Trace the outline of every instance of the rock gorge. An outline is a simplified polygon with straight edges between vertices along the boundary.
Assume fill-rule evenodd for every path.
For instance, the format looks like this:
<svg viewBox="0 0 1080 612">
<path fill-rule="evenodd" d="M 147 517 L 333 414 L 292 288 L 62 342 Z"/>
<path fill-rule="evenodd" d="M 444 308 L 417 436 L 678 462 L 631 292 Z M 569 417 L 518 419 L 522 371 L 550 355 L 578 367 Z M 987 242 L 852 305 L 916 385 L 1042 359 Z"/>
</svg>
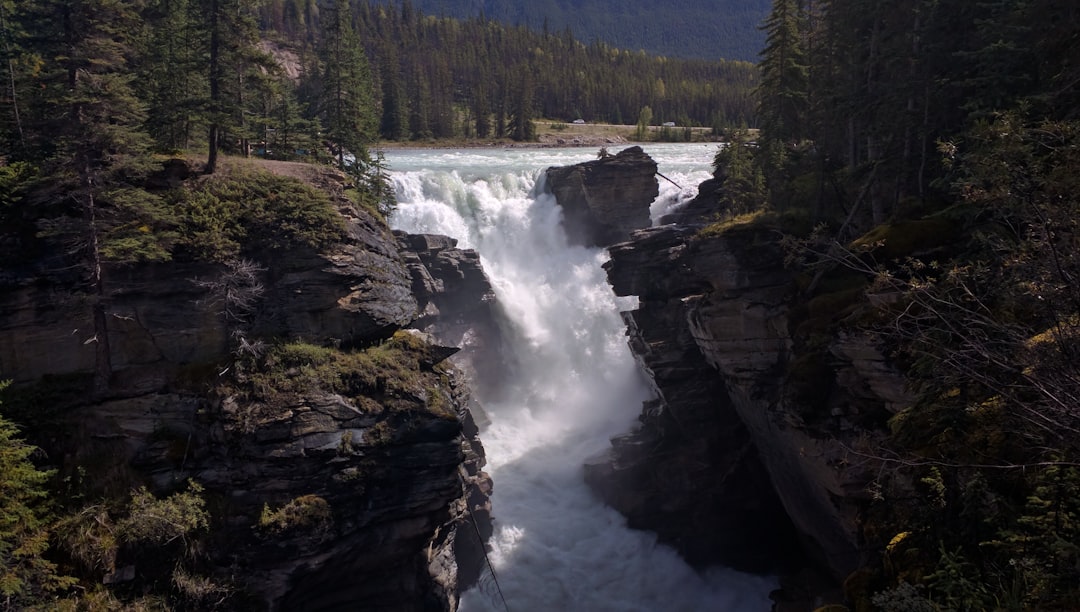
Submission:
<svg viewBox="0 0 1080 612">
<path fill-rule="evenodd" d="M 3 408 L 30 423 L 30 438 L 87 500 L 117 498 L 144 484 L 159 497 L 182 489 L 189 479 L 203 486 L 211 521 L 200 563 L 210 578 L 227 586 L 254 610 L 455 610 L 458 591 L 475 582 L 483 564 L 483 543 L 491 529 L 488 479 L 465 376 L 446 358 L 465 347 L 457 362 L 464 367 L 498 345 L 492 314 L 493 294 L 475 252 L 458 250 L 448 237 L 392 234 L 383 221 L 344 196 L 345 178 L 333 171 L 304 167 L 309 181 L 328 193 L 344 222 L 344 237 L 329 248 L 264 252 L 247 262 L 105 264 L 103 291 L 112 374 L 105 394 L 90 393 L 97 344 L 90 297 L 73 271 L 48 258 L 9 258 L 0 276 L 0 379 L 12 379 Z M 102 570 L 106 583 L 142 588 L 172 570 L 121 552 Z M 226 316 L 228 294 L 248 290 L 252 299 L 239 316 Z M 18 237 L 6 236 L 4 247 L 17 247 Z M 247 281 L 235 268 L 247 266 Z"/>
<path fill-rule="evenodd" d="M 548 186 L 567 205 L 566 224 L 580 223 L 574 211 L 587 201 L 589 209 L 609 211 L 600 224 L 636 219 L 631 238 L 607 244 L 612 259 L 604 266 L 616 295 L 639 297 L 639 307 L 623 314 L 630 346 L 652 383 L 657 399 L 644 405 L 637 430 L 612 440 L 611 450 L 586 464 L 586 480 L 606 501 L 627 516 L 632 527 L 653 530 L 696 565 L 720 563 L 747 570 L 781 572 L 783 589 L 776 598 L 796 602 L 793 609 L 844 599 L 837 586 L 866 560 L 862 532 L 878 464 L 863 457 L 883 435 L 884 419 L 909 403 L 902 378 L 870 339 L 839 324 L 848 290 L 823 287 L 808 297 L 798 271 L 786 265 L 781 229 L 770 222 L 731 223 L 720 232 L 709 227 L 724 215 L 720 202 L 723 177 L 704 182 L 695 199 L 649 228 L 640 203 L 592 190 L 576 178 L 582 174 L 594 182 L 616 181 L 637 169 L 638 182 L 657 171 L 650 162 L 615 163 L 621 156 L 584 164 L 582 170 L 549 169 Z M 611 174 L 604 178 L 605 164 L 612 164 Z"/>
</svg>

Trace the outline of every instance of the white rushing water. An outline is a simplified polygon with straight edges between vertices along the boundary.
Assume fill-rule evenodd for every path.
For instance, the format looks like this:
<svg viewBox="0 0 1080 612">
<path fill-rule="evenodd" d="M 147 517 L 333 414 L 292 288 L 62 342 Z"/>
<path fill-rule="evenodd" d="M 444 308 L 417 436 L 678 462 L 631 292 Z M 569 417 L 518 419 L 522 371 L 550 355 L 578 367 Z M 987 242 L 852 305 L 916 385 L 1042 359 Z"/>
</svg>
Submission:
<svg viewBox="0 0 1080 612">
<path fill-rule="evenodd" d="M 441 233 L 459 239 L 459 247 L 477 249 L 506 316 L 504 334 L 514 363 L 512 380 L 500 381 L 503 399 L 483 405 L 491 421 L 482 434 L 495 487 L 492 499 L 495 529 L 490 557 L 510 611 L 757 611 L 769 609 L 774 580 L 719 568 L 697 573 L 651 533 L 627 529 L 624 517 L 602 504 L 583 482 L 583 461 L 607 448 L 611 437 L 630 430 L 649 391 L 630 354 L 618 312 L 634 303 L 614 297 L 601 267 L 606 251 L 568 246 L 562 229 L 560 211 L 552 197 L 532 193 L 546 166 L 572 164 L 596 158 L 592 149 L 484 149 L 476 150 L 391 150 L 386 155 L 399 201 L 392 227 L 415 233 Z M 715 145 L 657 145 L 644 147 L 660 164 L 660 172 L 685 188 L 683 192 L 665 180 L 652 211 L 654 219 L 693 196 L 693 188 L 707 177 Z M 464 595 L 461 608 L 467 612 L 505 609 L 493 589 L 475 589 Z"/>
</svg>

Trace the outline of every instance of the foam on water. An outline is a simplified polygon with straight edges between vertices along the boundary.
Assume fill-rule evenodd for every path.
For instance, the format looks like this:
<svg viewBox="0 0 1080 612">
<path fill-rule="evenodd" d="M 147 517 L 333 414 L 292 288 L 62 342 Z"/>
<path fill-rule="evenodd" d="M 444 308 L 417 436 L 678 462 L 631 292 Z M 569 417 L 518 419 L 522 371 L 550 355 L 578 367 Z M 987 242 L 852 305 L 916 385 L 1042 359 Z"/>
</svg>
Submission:
<svg viewBox="0 0 1080 612">
<path fill-rule="evenodd" d="M 391 225 L 410 232 L 442 233 L 458 239 L 460 247 L 477 249 L 505 313 L 504 333 L 515 364 L 513 380 L 503 381 L 505 402 L 484 404 L 492 423 L 481 433 L 495 486 L 492 500 L 495 528 L 490 555 L 509 607 L 515 611 L 640 611 L 767 610 L 774 580 L 719 568 L 697 573 L 652 534 L 628 529 L 622 516 L 602 504 L 583 483 L 582 462 L 608 447 L 610 437 L 630 430 L 649 391 L 629 352 L 618 312 L 631 306 L 613 296 L 601 267 L 606 251 L 567 245 L 559 209 L 551 196 L 532 193 L 545 167 L 587 161 L 595 156 L 581 148 L 447 151 L 390 151 L 386 154 L 399 201 Z M 667 146 L 645 148 L 661 163 L 660 171 L 686 188 L 706 179 L 715 145 Z M 469 612 L 504 609 L 497 597 L 484 588 L 464 594 L 461 609 Z M 653 206 L 653 220 L 693 196 L 668 183 Z"/>
</svg>

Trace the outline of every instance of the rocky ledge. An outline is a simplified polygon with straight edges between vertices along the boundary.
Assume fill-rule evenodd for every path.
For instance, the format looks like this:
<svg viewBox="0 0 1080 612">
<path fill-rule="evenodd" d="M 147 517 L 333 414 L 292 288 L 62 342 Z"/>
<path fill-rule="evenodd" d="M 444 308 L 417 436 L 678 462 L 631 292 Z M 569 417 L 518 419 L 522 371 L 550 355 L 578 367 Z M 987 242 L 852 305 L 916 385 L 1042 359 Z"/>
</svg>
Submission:
<svg viewBox="0 0 1080 612">
<path fill-rule="evenodd" d="M 488 497 L 491 488 L 464 375 L 447 359 L 465 345 L 477 356 L 499 343 L 490 337 L 492 292 L 475 253 L 459 250 L 446 237 L 393 235 L 384 223 L 343 196 L 344 176 L 324 172 L 317 186 L 329 193 L 344 222 L 344 238 L 329 248 L 266 252 L 249 262 L 105 265 L 103 285 L 107 338 L 95 336 L 91 297 L 67 269 L 46 261 L 0 274 L 0 378 L 16 381 L 5 400 L 5 413 L 24 416 L 34 443 L 40 445 L 63 476 L 83 484 L 83 499 L 117 500 L 143 485 L 160 498 L 183 488 L 189 479 L 202 485 L 212 521 L 198 560 L 204 575 L 258 610 L 456 610 L 458 591 L 475 582 L 482 568 L 483 542 L 491 531 Z M 154 560 L 132 557 L 122 548 L 97 570 L 106 582 L 135 592 L 167 578 L 173 567 L 156 568 Z M 111 369 L 106 392 L 90 392 L 101 344 L 107 339 Z M 249 296 L 238 316 L 236 294 Z"/>
</svg>

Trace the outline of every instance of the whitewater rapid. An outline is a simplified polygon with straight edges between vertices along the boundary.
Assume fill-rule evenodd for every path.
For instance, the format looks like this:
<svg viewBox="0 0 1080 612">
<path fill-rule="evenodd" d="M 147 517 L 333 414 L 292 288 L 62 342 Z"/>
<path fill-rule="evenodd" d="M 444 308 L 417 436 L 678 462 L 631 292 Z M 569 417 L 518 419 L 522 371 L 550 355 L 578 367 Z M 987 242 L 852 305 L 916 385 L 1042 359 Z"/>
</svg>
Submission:
<svg viewBox="0 0 1080 612">
<path fill-rule="evenodd" d="M 557 204 L 537 186 L 546 167 L 589 161 L 596 153 L 586 149 L 387 150 L 386 158 L 399 202 L 390 225 L 409 232 L 446 234 L 459 240 L 459 247 L 477 249 L 504 313 L 503 332 L 512 363 L 510 380 L 500 380 L 500 400 L 483 405 L 491 423 L 481 433 L 495 487 L 492 498 L 495 526 L 490 557 L 509 610 L 518 611 L 768 611 L 775 580 L 717 568 L 697 573 L 651 533 L 629 530 L 623 517 L 600 502 L 584 484 L 582 466 L 587 458 L 607 449 L 611 437 L 630 430 L 650 393 L 628 349 L 619 311 L 633 308 L 634 300 L 614 297 L 601 267 L 606 251 L 567 245 Z M 715 145 L 660 145 L 644 147 L 660 164 L 660 171 L 684 188 L 665 182 L 651 212 L 654 220 L 693 197 L 693 188 L 707 177 Z M 464 594 L 460 609 L 469 612 L 505 609 L 497 592 L 489 585 Z"/>
</svg>

